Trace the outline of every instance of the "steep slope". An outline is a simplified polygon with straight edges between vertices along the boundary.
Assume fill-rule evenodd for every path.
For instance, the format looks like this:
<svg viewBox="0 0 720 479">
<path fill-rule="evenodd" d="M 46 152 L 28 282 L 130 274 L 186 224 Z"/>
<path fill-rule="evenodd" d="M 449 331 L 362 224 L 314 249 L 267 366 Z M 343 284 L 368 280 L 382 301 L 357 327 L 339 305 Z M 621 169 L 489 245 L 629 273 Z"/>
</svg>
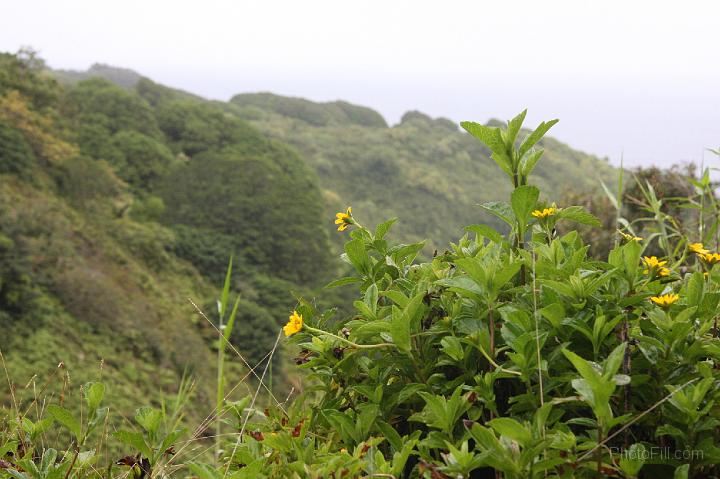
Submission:
<svg viewBox="0 0 720 479">
<path fill-rule="evenodd" d="M 19 388 L 18 397 L 30 399 L 33 385 L 54 376 L 48 391 L 63 395 L 67 370 L 73 387 L 102 375 L 123 414 L 176 389 L 183 374 L 191 374 L 197 384 L 193 413 L 199 418 L 210 411 L 214 388 L 213 360 L 216 335 L 213 327 L 199 317 L 187 298 L 191 298 L 215 320 L 215 301 L 230 255 L 234 254 L 236 277 L 232 293 L 241 295 L 237 323 L 232 340 L 251 362 L 257 361 L 272 348 L 281 323 L 295 302 L 290 290 L 309 296 L 313 288 L 325 279 L 330 262 L 327 235 L 323 225 L 321 196 L 315 176 L 292 149 L 268 137 L 215 104 L 140 80 L 131 90 L 95 77 L 65 86 L 58 84 L 37 59 L 0 53 L 0 331 L 0 347 L 11 378 Z M 235 360 L 231 361 L 229 382 L 243 373 Z M 21 390 L 36 375 L 29 390 Z"/>
<path fill-rule="evenodd" d="M 241 94 L 232 98 L 229 110 L 273 137 L 295 146 L 317 173 L 325 196 L 327 214 L 350 203 L 360 220 L 372 224 L 391 216 L 397 216 L 400 220 L 396 230 L 407 241 L 429 240 L 428 251 L 461 235 L 460 225 L 481 221 L 493 221 L 483 215 L 475 205 L 507 196 L 508 190 L 499 170 L 489 158 L 489 153 L 476 140 L 460 131 L 455 123 L 445 119 L 433 119 L 419 112 L 407 112 L 398 125 L 389 128 L 382 122 L 354 121 L 355 115 L 350 114 L 342 121 L 321 121 L 317 119 L 331 117 L 335 107 L 333 103 L 325 104 L 267 94 Z M 540 144 L 546 154 L 533 175 L 533 181 L 544 191 L 555 191 L 559 195 L 548 200 L 559 201 L 562 192 L 568 188 L 581 191 L 591 191 L 597 188 L 599 179 L 610 180 L 614 175 L 614 170 L 607 162 L 575 150 L 549 137 Z M 345 105 L 346 110 L 359 109 L 368 117 L 367 108 Z M 588 178 L 587 171 L 594 171 L 593 176 Z"/>
</svg>

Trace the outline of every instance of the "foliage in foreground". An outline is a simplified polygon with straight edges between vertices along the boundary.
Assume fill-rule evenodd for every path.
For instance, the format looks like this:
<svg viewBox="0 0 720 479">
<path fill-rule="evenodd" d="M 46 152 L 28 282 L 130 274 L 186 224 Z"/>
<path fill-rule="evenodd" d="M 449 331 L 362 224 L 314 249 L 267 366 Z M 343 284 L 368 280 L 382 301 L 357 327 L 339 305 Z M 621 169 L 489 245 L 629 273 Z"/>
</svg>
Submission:
<svg viewBox="0 0 720 479">
<path fill-rule="evenodd" d="M 427 263 L 414 263 L 423 243 L 392 245 L 386 240 L 394 220 L 368 230 L 349 210 L 337 215 L 338 230 L 351 232 L 343 254 L 356 273 L 333 283 L 335 287 L 355 285 L 362 291 L 352 316 L 334 319 L 332 311 L 318 311 L 311 302 L 301 301 L 284 331 L 298 347 L 297 364 L 308 373 L 308 387 L 291 402 L 277 400 L 267 409 L 258 405 L 257 394 L 222 406 L 226 431 L 233 430 L 215 462 L 197 462 L 202 455 L 186 453 L 204 425 L 188 438 L 177 420 L 181 407 L 139 408 L 133 424 L 111 435 L 128 450 L 126 456 L 104 465 L 98 463 L 107 434 L 101 433 L 107 413 L 102 404 L 104 388 L 96 383 L 84 386 L 85 412 L 80 420 L 58 404 L 10 411 L 2 428 L 0 475 L 17 478 L 191 475 L 205 479 L 271 477 L 492 477 L 523 478 L 546 477 L 717 477 L 720 451 L 714 444 L 719 430 L 717 317 L 720 298 L 720 255 L 702 247 L 717 236 L 717 207 L 707 173 L 694 184 L 698 198 L 687 199 L 686 207 L 698 209 L 698 226 L 692 239 L 673 232 L 671 217 L 657 214 L 646 238 L 637 237 L 632 223 L 619 220 L 620 238 L 604 262 L 587 258 L 587 247 L 575 230 L 558 237 L 556 225 L 566 222 L 594 225 L 598 221 L 579 207 L 548 204 L 528 179 L 543 151 L 533 148 L 554 122 L 544 123 L 519 142 L 523 113 L 501 130 L 473 123 L 462 125 L 492 150 L 493 158 L 514 186 L 509 202 L 484 203 L 483 208 L 508 225 L 505 236 L 487 225 L 468 225 L 468 234 Z M 643 184 L 647 202 L 661 212 L 655 192 Z M 662 257 L 644 255 L 647 249 L 661 251 Z M 48 443 L 61 445 L 61 453 L 43 446 Z"/>
<path fill-rule="evenodd" d="M 593 225 L 598 221 L 579 207 L 547 204 L 528 178 L 543 151 L 532 148 L 554 122 L 543 123 L 522 141 L 516 141 L 524 112 L 501 130 L 467 122 L 462 126 L 493 150 L 493 158 L 514 185 L 510 202 L 485 203 L 482 207 L 506 223 L 511 232 L 504 236 L 486 225 L 469 225 L 467 236 L 428 263 L 412 264 L 422 244 L 390 246 L 386 238 L 393 220 L 371 230 L 362 226 L 349 211 L 337 214 L 338 230 L 353 229 L 344 254 L 357 272 L 333 285 L 358 284 L 362 293 L 352 317 L 333 321 L 332 311 L 318 312 L 310 303 L 302 302 L 285 329 L 301 350 L 297 362 L 308 371 L 312 386 L 287 411 L 280 405 L 250 419 L 251 436 L 241 438 L 226 459 L 233 465 L 262 463 L 263 474 L 305 477 L 493 477 L 497 471 L 507 478 L 558 477 L 716 477 L 720 455 L 716 443 L 720 412 L 717 408 L 720 350 L 717 337 L 719 254 L 704 249 L 702 242 L 713 243 L 717 234 L 716 203 L 707 173 L 694 183 L 695 193 L 683 206 L 696 209 L 699 220 L 693 239 L 679 235 L 650 186 L 639 183 L 653 215 L 654 229 L 644 220 L 646 239 L 635 235 L 633 223 L 619 219 L 619 240 L 604 262 L 587 258 L 588 247 L 574 230 L 558 238 L 555 226 L 565 221 Z M 649 248 L 663 252 L 661 258 L 644 254 Z"/>
</svg>

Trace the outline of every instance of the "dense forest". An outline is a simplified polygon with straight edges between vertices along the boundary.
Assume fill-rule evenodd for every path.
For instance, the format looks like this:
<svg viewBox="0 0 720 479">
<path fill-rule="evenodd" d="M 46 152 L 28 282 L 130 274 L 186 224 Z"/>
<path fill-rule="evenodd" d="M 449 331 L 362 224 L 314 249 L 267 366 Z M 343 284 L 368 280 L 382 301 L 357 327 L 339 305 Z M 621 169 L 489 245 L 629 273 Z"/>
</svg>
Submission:
<svg viewBox="0 0 720 479">
<path fill-rule="evenodd" d="M 253 364 L 271 348 L 280 327 L 299 296 L 326 305 L 341 305 L 342 290 L 324 290 L 322 286 L 349 266 L 339 258 L 341 239 L 332 222 L 334 212 L 352 204 L 358 217 L 371 224 L 390 216 L 399 217 L 396 234 L 406 243 L 427 240 L 423 255 L 429 257 L 435 249 L 462 234 L 462 225 L 491 219 L 473 205 L 508 194 L 491 165 L 475 160 L 489 152 L 448 120 L 430 118 L 420 112 L 407 112 L 400 124 L 391 126 L 374 110 L 344 102 L 320 103 L 268 94 L 244 94 L 220 103 L 157 84 L 131 71 L 98 64 L 86 72 L 52 71 L 30 51 L 0 55 L 0 326 L 13 334 L 1 335 L 0 346 L 15 380 L 23 385 L 35 375 L 46 377 L 61 362 L 74 384 L 102 376 L 128 409 L 159 386 L 171 391 L 185 373 L 202 385 L 214 380 L 211 365 L 216 332 L 187 299 L 192 299 L 212 322 L 217 320 L 216 299 L 231 255 L 234 263 L 233 290 L 241 295 L 232 342 Z M 546 161 L 537 169 L 537 181 L 548 191 L 563 191 L 570 184 L 584 192 L 598 189 L 598 179 L 612 180 L 614 170 L 607 163 L 549 138 L 543 140 Z M 279 355 L 274 365 L 275 384 L 281 388 L 292 380 L 282 371 L 286 361 Z M 211 401 L 205 387 L 198 387 L 197 402 Z M 596 173 L 591 178 L 578 173 L 590 169 Z"/>
</svg>

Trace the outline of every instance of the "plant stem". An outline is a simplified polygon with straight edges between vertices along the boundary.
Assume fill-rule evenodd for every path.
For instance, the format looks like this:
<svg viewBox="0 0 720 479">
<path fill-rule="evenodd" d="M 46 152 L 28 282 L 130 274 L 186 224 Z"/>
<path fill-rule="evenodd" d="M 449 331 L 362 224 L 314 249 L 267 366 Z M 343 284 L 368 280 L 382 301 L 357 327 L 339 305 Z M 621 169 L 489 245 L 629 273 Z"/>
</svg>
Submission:
<svg viewBox="0 0 720 479">
<path fill-rule="evenodd" d="M 489 320 L 489 324 L 490 332 L 489 330 L 490 350 L 490 356 L 495 357 L 495 329 L 496 325 L 495 324 L 494 311 L 491 304 L 488 313 Z"/>
<path fill-rule="evenodd" d="M 601 474 L 602 464 L 602 449 L 598 447 L 597 450 L 597 469 L 598 477 L 603 477 L 602 472 Z M 602 443 L 603 432 L 601 427 L 599 427 L 598 430 L 598 444 Z"/>
<path fill-rule="evenodd" d="M 332 337 L 345 343 L 354 348 L 361 349 L 372 349 L 388 347 L 397 347 L 397 345 L 390 343 L 365 344 L 363 345 L 355 343 L 335 334 L 305 325 L 303 325 L 303 328 L 316 333 L 326 335 Z"/>
<path fill-rule="evenodd" d="M 225 348 L 223 332 L 223 319 L 221 316 L 219 323 L 220 334 L 218 338 L 217 377 L 216 411 L 215 409 L 216 419 L 215 458 L 218 462 L 220 455 L 222 428 L 221 411 L 224 400 L 224 358 Z"/>
<path fill-rule="evenodd" d="M 519 376 L 523 376 L 521 372 L 509 370 L 503 368 L 494 361 L 488 354 L 481 345 L 477 344 L 478 348 L 482 354 L 490 363 L 493 366 L 498 370 L 502 372 Z"/>
<path fill-rule="evenodd" d="M 627 316 L 623 320 L 622 341 L 626 343 L 626 347 L 623 360 L 623 374 L 630 376 L 631 366 L 631 357 L 629 345 L 629 326 Z M 631 386 L 629 383 L 624 386 L 624 413 L 626 414 L 630 411 L 631 397 Z M 626 430 L 624 434 L 624 443 L 626 450 L 629 446 L 629 430 Z"/>
</svg>

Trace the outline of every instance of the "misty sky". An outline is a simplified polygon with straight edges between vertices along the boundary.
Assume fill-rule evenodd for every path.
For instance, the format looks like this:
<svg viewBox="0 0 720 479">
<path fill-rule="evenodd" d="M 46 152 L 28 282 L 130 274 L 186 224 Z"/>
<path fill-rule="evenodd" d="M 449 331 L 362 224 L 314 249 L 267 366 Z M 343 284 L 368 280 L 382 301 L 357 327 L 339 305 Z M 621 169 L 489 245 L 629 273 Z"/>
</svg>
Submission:
<svg viewBox="0 0 720 479">
<path fill-rule="evenodd" d="M 62 0 L 5 0 L 0 17 L 0 51 L 15 51 L 22 45 L 33 46 L 52 68 L 84 69 L 96 62 L 131 68 L 157 81 L 223 101 L 240 92 L 268 91 L 318 100 L 343 99 L 377 109 L 393 124 L 407 111 L 415 110 L 456 120 L 508 119 L 527 106 L 529 124 L 556 117 L 562 120 L 551 133 L 574 147 L 618 161 L 622 152 L 628 165 L 693 161 L 720 166 L 720 160 L 702 150 L 720 145 L 720 1 L 581 1 L 353 1 L 270 1 Z"/>
</svg>

